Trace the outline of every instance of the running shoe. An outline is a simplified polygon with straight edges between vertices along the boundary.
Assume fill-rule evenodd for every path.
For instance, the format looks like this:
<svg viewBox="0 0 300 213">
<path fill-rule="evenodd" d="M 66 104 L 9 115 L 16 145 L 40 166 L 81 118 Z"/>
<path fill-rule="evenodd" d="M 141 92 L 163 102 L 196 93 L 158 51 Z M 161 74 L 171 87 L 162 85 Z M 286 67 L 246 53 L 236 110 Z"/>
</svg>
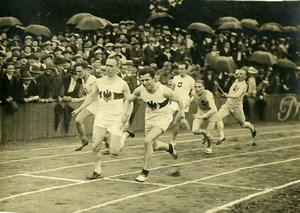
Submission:
<svg viewBox="0 0 300 213">
<path fill-rule="evenodd" d="M 93 175 L 87 176 L 86 175 L 86 179 L 90 180 L 99 179 L 101 176 L 102 175 L 94 171 L 92 174 Z"/>
<path fill-rule="evenodd" d="M 220 145 L 222 142 L 226 140 L 225 136 L 224 138 L 219 138 L 217 142 L 216 141 L 216 145 Z"/>
<path fill-rule="evenodd" d="M 89 142 L 86 140 L 84 141 L 82 141 L 80 145 L 74 150 L 76 151 L 81 151 L 84 147 L 88 145 Z"/>
<path fill-rule="evenodd" d="M 168 152 L 172 155 L 174 159 L 177 159 L 178 158 L 178 154 L 176 150 L 175 149 L 175 145 L 173 143 L 169 143 L 169 148 Z"/>
<path fill-rule="evenodd" d="M 251 133 L 253 138 L 256 136 L 257 132 L 257 131 L 254 125 L 253 124 L 253 129 L 251 129 Z"/>
<path fill-rule="evenodd" d="M 211 154 L 212 152 L 212 147 L 210 147 L 206 149 L 205 152 L 207 154 Z"/>
<path fill-rule="evenodd" d="M 148 179 L 148 178 L 149 177 L 144 174 L 140 174 L 136 179 L 135 177 L 135 181 L 139 182 L 143 182 Z"/>
</svg>

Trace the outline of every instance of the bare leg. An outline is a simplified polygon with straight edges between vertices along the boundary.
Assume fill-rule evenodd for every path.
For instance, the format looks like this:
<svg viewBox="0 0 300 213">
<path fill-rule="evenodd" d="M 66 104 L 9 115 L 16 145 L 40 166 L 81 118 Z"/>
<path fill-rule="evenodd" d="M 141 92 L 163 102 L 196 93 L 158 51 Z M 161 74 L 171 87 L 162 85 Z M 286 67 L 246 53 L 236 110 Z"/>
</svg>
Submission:
<svg viewBox="0 0 300 213">
<path fill-rule="evenodd" d="M 92 175 L 91 176 L 87 176 L 87 179 L 96 179 L 100 177 L 102 171 L 101 164 L 101 155 L 100 151 L 102 142 L 106 134 L 106 129 L 99 127 L 94 127 L 93 132 L 93 138 L 92 136 L 93 144 L 92 144 L 94 159 L 94 171 Z"/>
</svg>

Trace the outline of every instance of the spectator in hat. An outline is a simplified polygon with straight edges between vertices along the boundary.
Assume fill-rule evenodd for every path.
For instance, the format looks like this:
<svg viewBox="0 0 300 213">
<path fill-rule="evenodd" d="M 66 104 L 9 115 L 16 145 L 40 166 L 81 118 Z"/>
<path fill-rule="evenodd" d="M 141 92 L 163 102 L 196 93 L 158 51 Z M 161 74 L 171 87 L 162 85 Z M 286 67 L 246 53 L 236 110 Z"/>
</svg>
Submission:
<svg viewBox="0 0 300 213">
<path fill-rule="evenodd" d="M 251 66 L 249 67 L 248 68 L 248 77 L 247 81 L 248 85 L 247 96 L 252 97 L 256 97 L 257 87 L 256 80 L 255 76 L 258 74 L 258 70 L 256 69 L 252 66 Z"/>
<path fill-rule="evenodd" d="M 82 85 L 79 81 L 78 75 L 76 71 L 77 70 L 71 69 L 73 70 L 70 70 L 68 75 L 64 76 L 60 82 L 59 87 L 59 96 L 62 101 L 71 101 L 72 98 L 80 98 L 84 96 L 84 91 Z"/>
<path fill-rule="evenodd" d="M 121 61 L 122 65 L 123 64 L 125 63 L 127 59 L 126 59 L 125 55 L 123 55 L 121 51 L 122 45 L 121 43 L 117 43 L 114 45 L 113 52 L 107 57 L 110 58 L 115 58 L 113 57 L 118 56 L 120 61 Z"/>
<path fill-rule="evenodd" d="M 28 56 L 33 53 L 31 45 L 29 45 L 25 44 L 23 47 L 23 51 L 26 56 Z"/>
<path fill-rule="evenodd" d="M 54 57 L 59 58 L 59 57 L 63 57 L 62 52 L 63 54 L 63 52 L 61 48 L 57 46 L 58 47 L 56 47 L 53 49 Z"/>
<path fill-rule="evenodd" d="M 144 53 L 139 41 L 136 39 L 134 39 L 131 43 L 131 44 L 128 51 L 129 52 L 128 57 L 128 59 L 133 61 L 134 64 L 137 68 L 140 65 L 142 65 L 144 58 Z"/>
<path fill-rule="evenodd" d="M 164 63 L 164 62 L 169 61 L 167 62 L 172 62 L 173 58 L 171 57 L 173 57 L 171 53 L 170 45 L 168 43 L 162 50 L 162 54 L 159 55 L 157 59 L 157 63 L 158 67 L 162 67 Z"/>
<path fill-rule="evenodd" d="M 104 52 L 105 58 L 108 58 L 110 54 L 111 55 L 113 52 L 113 50 L 114 44 L 109 42 L 110 43 L 105 44 L 105 48 Z"/>
<path fill-rule="evenodd" d="M 38 88 L 34 79 L 31 75 L 29 71 L 27 71 L 21 76 L 21 80 L 17 83 L 14 92 L 14 97 L 17 103 L 26 103 L 39 101 L 38 90 Z"/>
<path fill-rule="evenodd" d="M 46 53 L 42 55 L 41 56 L 40 60 L 41 64 L 40 69 L 38 69 L 42 71 L 46 69 L 46 64 L 49 63 L 53 63 L 53 58 L 55 57 L 51 54 Z"/>
<path fill-rule="evenodd" d="M 214 94 L 215 94 L 217 90 L 215 82 L 216 80 L 215 71 L 212 67 L 208 65 L 209 66 L 205 66 L 202 70 L 202 72 L 204 72 L 203 80 L 205 83 L 205 88 L 210 91 Z"/>
<path fill-rule="evenodd" d="M 185 58 L 191 58 L 188 51 L 187 51 L 185 46 L 181 44 L 178 48 L 174 53 L 172 58 L 172 62 L 175 63 L 181 64 L 185 63 Z"/>
<path fill-rule="evenodd" d="M 220 56 L 225 56 L 227 57 L 232 56 L 233 52 L 233 48 L 231 47 L 231 43 L 229 41 L 225 41 L 224 46 L 224 47 L 220 49 Z"/>
<path fill-rule="evenodd" d="M 90 60 L 94 55 L 94 53 L 92 49 L 92 45 L 91 41 L 86 41 L 88 42 L 84 43 L 83 47 L 83 51 L 86 55 L 86 60 L 89 61 L 90 61 Z"/>
<path fill-rule="evenodd" d="M 24 44 L 27 45 L 31 46 L 32 44 L 33 39 L 32 36 L 28 35 L 26 36 L 25 36 L 24 40 Z"/>
<path fill-rule="evenodd" d="M 27 59 L 27 63 L 22 67 L 20 71 L 21 73 L 22 74 L 26 72 L 27 71 L 35 71 L 39 70 L 40 66 L 38 65 L 39 63 L 37 62 L 39 58 L 36 56 L 37 55 L 33 53 L 25 57 Z"/>
<path fill-rule="evenodd" d="M 41 52 L 41 48 L 39 44 L 38 40 L 34 39 L 32 42 L 31 47 L 33 52 L 38 53 L 36 52 Z"/>
<path fill-rule="evenodd" d="M 156 42 L 154 37 L 149 37 L 148 42 L 148 46 L 144 48 L 144 65 L 147 66 L 148 66 L 152 63 L 156 63 L 156 59 L 158 52 L 157 48 L 155 46 L 155 42 Z"/>
<path fill-rule="evenodd" d="M 15 74 L 15 68 L 12 62 L 11 63 L 7 63 L 4 75 L 3 74 L 0 78 L 0 101 L 6 105 L 10 110 L 14 110 L 14 105 L 15 99 L 13 98 L 14 96 L 14 91 L 17 83 L 18 83 L 16 78 L 14 74 Z"/>
<path fill-rule="evenodd" d="M 257 89 L 257 93 L 256 94 L 257 98 L 255 104 L 255 111 L 256 111 L 258 115 L 260 120 L 264 120 L 264 115 L 265 109 L 267 105 L 267 100 L 266 102 L 265 97 L 267 94 L 267 89 L 270 85 L 268 80 L 264 80 L 258 85 Z"/>
<path fill-rule="evenodd" d="M 43 45 L 43 50 L 42 51 L 49 54 L 53 54 L 53 52 L 52 43 L 50 41 L 46 41 Z"/>
<path fill-rule="evenodd" d="M 36 79 L 38 89 L 39 97 L 41 98 L 41 102 L 51 102 L 58 97 L 58 83 L 56 78 L 55 77 L 53 72 L 55 72 L 55 65 L 51 63 L 48 63 L 47 62 L 45 71 L 39 76 Z"/>
<path fill-rule="evenodd" d="M 99 49 L 95 49 L 94 54 L 95 61 L 96 59 L 100 60 L 101 65 L 104 65 L 106 60 L 105 55 L 103 52 L 102 48 L 97 48 Z"/>
</svg>

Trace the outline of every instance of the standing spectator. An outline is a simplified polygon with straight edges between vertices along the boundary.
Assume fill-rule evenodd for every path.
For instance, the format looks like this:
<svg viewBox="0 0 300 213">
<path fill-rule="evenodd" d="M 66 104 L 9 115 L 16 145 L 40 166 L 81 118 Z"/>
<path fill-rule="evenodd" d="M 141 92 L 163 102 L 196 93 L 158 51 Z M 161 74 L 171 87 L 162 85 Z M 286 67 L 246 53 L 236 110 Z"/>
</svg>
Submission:
<svg viewBox="0 0 300 213">
<path fill-rule="evenodd" d="M 41 102 L 50 102 L 57 98 L 58 93 L 57 95 L 58 90 L 57 86 L 57 81 L 55 77 L 54 76 L 55 68 L 54 64 L 48 63 L 50 64 L 46 64 L 46 68 L 44 72 L 39 76 L 36 79 L 37 84 L 38 88 L 39 97 L 41 98 Z"/>
<path fill-rule="evenodd" d="M 145 47 L 144 52 L 144 64 L 145 66 L 149 66 L 152 63 L 156 63 L 157 52 L 157 48 L 155 46 L 155 38 L 153 37 L 149 37 L 148 41 L 148 45 L 149 46 Z"/>
<path fill-rule="evenodd" d="M 39 100 L 38 91 L 38 89 L 36 83 L 30 73 L 30 72 L 26 71 L 21 77 L 21 80 L 17 83 L 14 92 L 14 99 L 15 99 L 17 103 L 24 103 L 35 102 Z"/>
<path fill-rule="evenodd" d="M 15 69 L 13 63 L 7 63 L 6 68 L 5 74 L 4 75 L 0 77 L 0 101 L 6 105 L 10 111 L 14 111 L 18 109 L 15 101 L 13 97 L 14 97 L 14 92 L 17 82 L 15 75 L 14 77 Z"/>
<path fill-rule="evenodd" d="M 81 83 L 79 83 L 78 79 L 78 75 L 76 71 L 77 70 L 70 70 L 69 74 L 66 76 L 64 76 L 60 82 L 59 87 L 59 97 L 61 97 L 63 101 L 71 101 L 72 98 L 79 98 L 84 96 L 84 91 Z"/>
</svg>

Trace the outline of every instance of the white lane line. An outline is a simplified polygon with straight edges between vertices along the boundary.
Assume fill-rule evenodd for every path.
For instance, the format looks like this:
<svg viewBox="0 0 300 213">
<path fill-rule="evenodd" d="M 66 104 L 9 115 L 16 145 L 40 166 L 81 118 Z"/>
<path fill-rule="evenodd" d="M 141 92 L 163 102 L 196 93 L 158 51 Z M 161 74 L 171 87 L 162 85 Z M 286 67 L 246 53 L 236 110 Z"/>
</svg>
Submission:
<svg viewBox="0 0 300 213">
<path fill-rule="evenodd" d="M 56 186 L 42 189 L 38 190 L 31 191 L 18 194 L 7 197 L 1 198 L 0 201 L 1 202 L 6 200 L 13 199 L 18 197 L 25 196 L 38 193 L 43 192 L 49 191 L 51 190 L 63 188 L 71 186 L 77 186 L 75 185 L 85 184 L 83 183 L 70 183 L 72 184 L 62 185 Z"/>
<path fill-rule="evenodd" d="M 0 178 L 0 180 L 14 177 L 19 175 L 26 174 L 36 174 L 40 173 L 56 171 L 66 169 L 75 168 L 85 166 L 93 165 L 93 163 L 87 163 L 83 164 L 80 164 L 69 166 L 62 167 L 51 169 L 37 171 L 33 172 L 17 174 L 3 177 Z M 138 156 L 140 157 L 135 157 L 118 159 L 112 160 L 102 161 L 102 164 L 107 163 L 123 161 L 143 158 L 143 156 Z M 300 136 L 294 136 L 292 137 L 286 137 L 273 139 L 257 141 L 257 143 L 268 142 L 272 142 L 277 140 L 290 139 L 300 138 Z M 244 154 L 233 154 L 235 155 L 230 155 L 217 157 L 205 159 L 201 159 L 200 161 L 223 158 L 228 157 L 226 156 L 231 157 L 243 155 Z M 204 148 L 197 148 L 195 149 L 180 151 L 180 153 L 184 153 L 194 151 L 202 150 Z M 168 155 L 168 153 L 164 153 L 160 154 L 156 154 L 152 156 L 154 157 L 158 157 L 164 155 Z M 261 150 L 259 151 L 251 152 L 250 154 L 254 153 L 263 152 L 266 150 Z M 300 146 L 300 145 L 295 145 L 297 146 L 289 146 L 286 148 L 290 148 Z M 227 144 L 226 147 L 236 145 L 234 144 Z M 280 148 L 272 149 L 273 150 L 281 149 L 281 146 Z M 242 144 L 246 144 L 249 142 L 244 142 L 246 143 L 239 143 Z M 157 167 L 157 169 L 164 168 L 162 167 Z M 132 172 L 134 173 L 127 173 L 130 174 L 134 174 L 137 172 Z M 179 143 L 185 143 L 185 141 L 183 141 Z M 155 171 L 155 168 L 150 169 Z M 182 164 L 175 164 L 178 165 L 184 165 Z M 195 141 L 193 140 L 187 140 L 190 141 Z M 168 167 L 170 166 L 166 166 L 164 167 Z"/>
<path fill-rule="evenodd" d="M 22 196 L 26 196 L 26 195 L 38 193 L 47 191 L 60 188 L 63 188 L 76 185 L 88 183 L 93 181 L 94 182 L 98 181 L 103 179 L 95 179 L 97 180 L 88 181 L 81 183 L 76 183 L 64 185 L 37 190 L 18 194 L 12 196 L 6 197 L 0 199 L 0 202 L 3 201 Z M 172 167 L 180 165 L 184 165 L 196 163 L 209 160 L 218 159 L 223 158 L 221 157 L 215 157 L 217 158 L 204 159 L 178 164 L 173 164 L 168 166 L 164 166 L 153 168 L 150 170 L 156 170 L 161 168 Z M 220 176 L 220 175 L 232 173 L 233 172 L 225 172 L 223 173 L 206 177 L 204 178 L 186 182 L 186 183 L 190 183 L 205 180 L 214 177 Z M 124 175 L 135 174 L 140 172 L 140 170 L 138 171 L 132 172 L 119 174 L 106 177 L 106 178 L 110 178 L 119 177 Z M 252 152 L 251 153 L 251 154 L 271 151 L 278 150 L 279 148 L 275 148 L 277 149 L 271 149 L 262 151 Z M 247 153 L 242 153 L 244 154 L 239 154 L 227 156 L 223 156 L 226 157 L 234 157 L 244 155 Z M 292 146 L 284 147 L 287 148 L 295 147 L 300 146 L 300 145 L 295 145 L 297 146 Z M 243 169 L 239 168 L 241 169 L 236 170 L 232 170 L 235 172 Z M 292 161 L 296 159 L 291 159 L 289 160 L 285 160 L 288 161 Z M 274 163 L 267 163 L 270 164 L 276 164 L 276 162 L 272 162 Z M 254 166 L 250 167 L 244 167 L 247 168 L 254 168 Z M 279 161 L 279 163 L 282 162 L 286 162 L 284 161 Z M 160 190 L 157 191 L 159 191 L 166 190 L 164 189 Z M 267 165 L 265 164 L 258 164 L 261 165 Z M 172 187 L 177 186 L 175 185 L 173 186 L 169 186 Z M 284 149 L 283 147 L 279 149 Z M 156 192 L 156 190 L 152 192 Z M 186 184 L 181 184 L 184 185 Z"/>
<path fill-rule="evenodd" d="M 20 152 L 24 151 L 28 152 L 35 151 L 44 150 L 55 149 L 66 148 L 75 147 L 79 145 L 77 144 L 74 145 L 56 146 L 45 147 L 32 149 L 28 149 L 12 150 L 6 150 L 0 151 L 1 154 L 4 153 Z M 299 125 L 280 125 L 278 126 L 262 126 L 256 127 L 258 131 L 268 129 L 274 129 L 279 128 L 282 132 L 282 128 L 287 128 L 290 130 L 292 126 L 292 129 L 299 129 L 300 127 Z M 236 128 L 232 129 L 225 129 L 225 133 L 229 132 L 233 132 L 235 133 L 238 131 L 249 131 L 249 130 L 242 128 Z M 137 137 L 129 139 L 131 141 L 135 141 L 143 139 L 145 137 Z M 171 133 L 167 133 L 163 135 L 159 138 L 166 138 L 171 137 Z M 191 135 L 190 131 L 189 133 L 182 133 L 178 134 L 178 137 L 183 136 Z M 275 132 L 271 132 L 269 133 L 273 133 Z M 259 134 L 261 134 L 260 131 Z M 297 132 L 296 130 L 295 132 Z"/>
<path fill-rule="evenodd" d="M 23 174 L 19 176 L 33 177 L 36 178 L 41 178 L 55 180 L 59 180 L 71 182 L 82 183 L 87 182 L 85 181 L 77 180 L 73 179 L 61 178 L 46 176 L 37 175 Z"/>
<path fill-rule="evenodd" d="M 0 162 L 0 166 L 1 165 L 12 163 L 27 161 L 32 160 L 36 160 L 48 158 L 53 158 L 57 157 L 70 156 L 76 155 L 89 154 L 93 152 L 91 151 L 83 151 L 79 153 L 78 152 L 66 154 L 52 155 L 39 156 L 39 157 L 24 158 L 15 160 L 11 160 L 2 162 Z M 197 141 L 199 141 L 199 137 L 194 139 L 180 141 L 176 141 L 176 143 L 187 143 Z M 131 149 L 140 148 L 144 146 L 145 145 L 138 145 L 134 146 L 130 146 L 123 148 L 126 149 Z M 290 132 L 300 132 L 300 130 L 293 130 L 289 131 L 285 131 L 285 133 Z M 269 134 L 275 132 L 262 132 L 264 133 L 260 133 L 260 135 Z M 235 138 L 238 136 L 228 136 L 227 139 L 228 140 L 231 138 Z M 245 134 L 241 135 L 237 135 L 240 137 L 244 136 L 248 136 L 250 134 Z M 193 135 L 191 134 L 190 134 L 188 135 Z"/>
<path fill-rule="evenodd" d="M 193 182 L 196 184 L 208 185 L 217 186 L 232 188 L 237 188 L 250 190 L 261 191 L 263 190 L 261 189 L 250 187 L 236 186 L 224 184 L 213 183 L 207 182 Z"/>
<path fill-rule="evenodd" d="M 10 163 L 21 162 L 31 160 L 36 160 L 48 158 L 52 158 L 59 157 L 67 156 L 76 155 L 73 153 L 69 153 L 71 154 L 62 154 L 54 155 L 50 155 L 35 157 L 21 159 L 13 160 L 8 161 L 0 162 L 0 165 L 8 164 Z M 91 151 L 88 151 L 79 153 L 77 154 L 84 154 L 91 153 Z"/>
<path fill-rule="evenodd" d="M 112 179 L 108 177 L 107 178 L 103 178 L 104 180 L 111 181 L 123 182 L 136 184 L 140 185 L 141 183 L 136 181 L 127 180 L 123 179 L 118 179 L 114 178 Z M 147 185 L 161 186 L 166 187 L 171 185 L 157 183 L 147 182 L 143 182 L 142 184 Z"/>
<path fill-rule="evenodd" d="M 98 205 L 92 206 L 88 208 L 75 211 L 74 213 L 86 212 L 91 210 L 99 208 L 104 207 L 126 200 L 142 196 L 159 192 L 172 188 L 174 188 L 182 186 L 200 181 L 205 180 L 216 177 L 218 177 L 229 174 L 244 170 L 271 165 L 285 163 L 289 162 L 294 161 L 300 160 L 300 158 L 293 158 L 295 159 L 290 159 L 286 160 L 263 164 L 259 164 L 247 167 L 241 167 L 241 168 L 214 175 L 199 179 L 191 181 L 187 181 L 182 183 L 169 186 L 158 189 L 136 194 L 118 199 L 104 203 Z"/>
<path fill-rule="evenodd" d="M 204 212 L 207 213 L 214 213 L 223 210 L 225 210 L 234 205 L 248 200 L 255 197 L 272 192 L 274 192 L 274 191 L 288 187 L 292 185 L 300 183 L 300 180 L 296 180 L 279 186 L 265 189 L 264 191 L 255 193 L 233 201 L 221 206 L 210 209 Z"/>
</svg>

